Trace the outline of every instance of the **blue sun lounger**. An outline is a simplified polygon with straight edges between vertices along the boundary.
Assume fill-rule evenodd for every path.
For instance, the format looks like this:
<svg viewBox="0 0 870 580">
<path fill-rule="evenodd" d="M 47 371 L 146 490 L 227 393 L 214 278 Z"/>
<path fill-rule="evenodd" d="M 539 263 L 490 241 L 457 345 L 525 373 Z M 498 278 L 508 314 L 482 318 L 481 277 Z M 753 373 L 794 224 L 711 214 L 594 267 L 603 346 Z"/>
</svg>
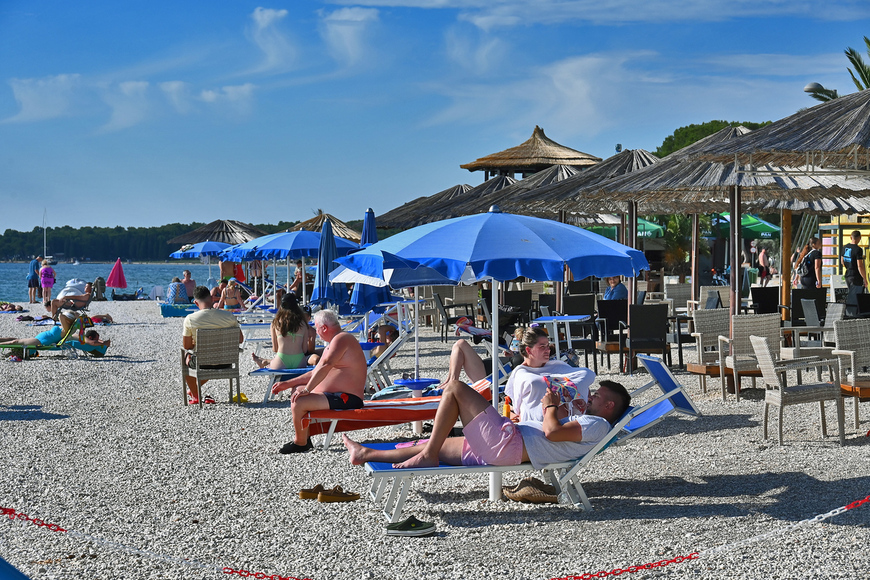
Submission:
<svg viewBox="0 0 870 580">
<path fill-rule="evenodd" d="M 653 380 L 649 383 L 631 393 L 633 398 L 651 388 L 658 387 L 661 393 L 646 404 L 630 408 L 603 439 L 582 457 L 575 461 L 548 465 L 543 471 L 546 477 L 556 488 L 560 503 L 572 505 L 577 508 L 592 511 L 592 506 L 580 482 L 579 473 L 594 460 L 596 456 L 612 444 L 623 442 L 645 431 L 675 413 L 700 417 L 700 412 L 662 360 L 651 356 L 637 355 L 638 360 L 648 369 Z M 442 464 L 437 467 L 406 469 L 394 469 L 390 463 L 370 462 L 365 464 L 366 473 L 373 478 L 369 494 L 372 500 L 384 506 L 382 512 L 388 522 L 398 522 L 413 478 L 440 475 L 478 474 L 515 471 L 535 471 L 530 462 L 512 466 L 453 466 Z M 383 449 L 395 448 L 395 443 L 366 444 L 370 448 Z"/>
</svg>

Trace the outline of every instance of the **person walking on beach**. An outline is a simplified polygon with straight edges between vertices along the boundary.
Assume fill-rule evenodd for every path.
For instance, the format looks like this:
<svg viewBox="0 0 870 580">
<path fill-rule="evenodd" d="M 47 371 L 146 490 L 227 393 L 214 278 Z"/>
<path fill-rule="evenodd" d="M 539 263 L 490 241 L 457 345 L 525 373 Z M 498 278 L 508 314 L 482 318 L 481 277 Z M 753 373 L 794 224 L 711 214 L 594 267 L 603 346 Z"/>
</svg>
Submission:
<svg viewBox="0 0 870 580">
<path fill-rule="evenodd" d="M 821 241 L 816 237 L 812 237 L 802 252 L 798 262 L 798 270 L 802 265 L 806 264 L 806 272 L 800 274 L 800 283 L 802 288 L 807 289 L 820 288 L 822 280 L 821 265 L 822 267 Z"/>
<path fill-rule="evenodd" d="M 29 303 L 33 304 L 39 302 L 41 297 L 41 292 L 39 275 L 39 271 L 42 260 L 42 256 L 38 256 L 30 262 L 28 273 L 26 277 L 28 287 Z"/>
<path fill-rule="evenodd" d="M 507 417 L 502 417 L 486 399 L 469 386 L 459 381 L 452 381 L 445 389 L 437 410 L 430 439 L 425 445 L 383 450 L 367 448 L 355 442 L 345 435 L 342 436 L 352 465 L 361 465 L 370 461 L 393 463 L 393 468 L 436 467 L 442 462 L 452 465 L 474 466 L 479 465 L 517 465 L 529 461 L 538 470 L 549 464 L 574 460 L 582 456 L 603 439 L 629 406 L 631 397 L 621 384 L 610 381 L 601 381 L 598 391 L 590 396 L 585 415 L 572 414 L 569 403 L 562 403 L 560 395 L 548 388 L 541 401 L 544 414 L 542 422 L 528 421 L 515 424 Z M 458 418 L 462 420 L 464 437 L 448 437 Z"/>
<path fill-rule="evenodd" d="M 299 453 L 312 449 L 307 426 L 303 426 L 302 419 L 308 411 L 329 409 L 337 410 L 362 408 L 367 368 L 365 355 L 358 341 L 353 335 L 342 331 L 336 313 L 327 309 L 314 313 L 315 327 L 319 337 L 328 344 L 314 370 L 291 380 L 276 383 L 272 389 L 273 395 L 288 389 L 294 389 L 291 399 L 291 411 L 294 430 L 294 441 L 285 444 L 280 450 L 281 454 Z"/>
</svg>

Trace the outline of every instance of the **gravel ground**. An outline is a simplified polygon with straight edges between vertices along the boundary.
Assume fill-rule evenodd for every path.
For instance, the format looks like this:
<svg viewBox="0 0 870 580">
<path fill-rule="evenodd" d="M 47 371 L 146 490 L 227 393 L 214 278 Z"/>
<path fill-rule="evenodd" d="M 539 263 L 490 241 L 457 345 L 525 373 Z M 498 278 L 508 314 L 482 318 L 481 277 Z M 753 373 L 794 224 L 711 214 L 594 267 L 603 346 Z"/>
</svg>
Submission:
<svg viewBox="0 0 870 580">
<path fill-rule="evenodd" d="M 92 313 L 110 312 L 119 322 L 101 331 L 114 342 L 106 359 L 45 357 L 18 363 L 0 361 L 5 380 L 0 385 L 0 423 L 2 430 L 0 505 L 69 529 L 65 534 L 5 519 L 0 524 L 0 555 L 34 579 L 218 578 L 222 567 L 315 579 L 481 578 L 546 579 L 653 562 L 733 543 L 785 528 L 870 494 L 868 420 L 857 433 L 851 424 L 852 402 L 847 401 L 847 442 L 840 448 L 835 436 L 820 437 L 817 406 L 787 408 L 785 446 L 761 438 L 762 391 L 750 389 L 739 403 L 700 393 L 697 378 L 678 373 L 704 415 L 699 418 L 672 418 L 622 447 L 608 449 L 582 477 L 595 510 L 589 513 L 554 505 L 538 506 L 488 500 L 486 476 L 417 479 L 406 504 L 406 514 L 437 523 L 438 534 L 425 538 L 386 538 L 379 508 L 366 497 L 354 503 L 325 504 L 297 499 L 298 489 L 320 483 L 365 493 L 370 484 L 362 468 L 350 466 L 342 446 L 298 456 L 280 456 L 276 450 L 290 438 L 288 402 L 261 404 L 266 381 L 243 376 L 242 387 L 253 403 L 242 406 L 226 403 L 226 381 L 205 387 L 219 402 L 203 409 L 182 406 L 178 358 L 181 318 L 162 319 L 154 302 L 94 303 Z M 833 518 L 718 554 L 638 573 L 632 577 L 755 578 L 864 578 L 870 565 L 870 504 Z M 449 349 L 429 330 L 422 335 L 423 376 L 444 377 Z M 363 440 L 409 438 L 411 430 L 406 426 L 352 433 Z M 38 330 L 0 314 L 0 336 L 34 336 Z M 413 368 L 413 347 L 407 346 L 393 361 L 397 373 Z M 611 376 L 631 389 L 644 384 L 647 375 Z M 527 474 L 511 473 L 504 478 L 510 485 Z M 835 425 L 834 409 L 829 405 L 828 424 Z M 243 370 L 253 367 L 245 352 Z"/>
</svg>

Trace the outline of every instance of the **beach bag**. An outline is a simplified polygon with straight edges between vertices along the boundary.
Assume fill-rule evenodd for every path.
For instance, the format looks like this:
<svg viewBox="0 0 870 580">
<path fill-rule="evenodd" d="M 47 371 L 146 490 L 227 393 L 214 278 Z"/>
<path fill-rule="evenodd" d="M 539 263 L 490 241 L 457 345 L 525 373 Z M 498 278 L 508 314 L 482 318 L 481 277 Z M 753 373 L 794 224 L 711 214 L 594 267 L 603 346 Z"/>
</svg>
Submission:
<svg viewBox="0 0 870 580">
<path fill-rule="evenodd" d="M 798 276 L 803 277 L 807 277 L 810 273 L 810 266 L 806 258 L 798 265 L 797 272 Z"/>
</svg>

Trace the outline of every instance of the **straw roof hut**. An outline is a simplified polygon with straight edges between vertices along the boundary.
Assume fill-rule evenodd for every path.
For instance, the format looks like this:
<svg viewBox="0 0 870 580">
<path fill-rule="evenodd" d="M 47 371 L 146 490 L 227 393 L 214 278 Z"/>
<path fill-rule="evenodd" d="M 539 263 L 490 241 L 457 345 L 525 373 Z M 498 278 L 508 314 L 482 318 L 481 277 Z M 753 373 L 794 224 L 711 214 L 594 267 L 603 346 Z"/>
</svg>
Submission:
<svg viewBox="0 0 870 580">
<path fill-rule="evenodd" d="M 329 221 L 333 230 L 334 235 L 346 239 L 359 243 L 361 239 L 361 233 L 351 228 L 344 222 L 332 215 L 324 212 L 319 208 L 315 217 L 300 223 L 287 230 L 288 232 L 293 231 L 303 231 L 301 230 L 320 232 L 325 221 Z"/>
<path fill-rule="evenodd" d="M 487 181 L 490 174 L 498 174 L 511 175 L 518 173 L 525 175 L 535 173 L 553 165 L 568 165 L 580 168 L 591 166 L 601 161 L 598 157 L 566 147 L 548 138 L 540 127 L 536 126 L 531 137 L 520 145 L 478 159 L 470 163 L 460 165 L 461 168 L 471 171 L 484 171 Z"/>
<path fill-rule="evenodd" d="M 428 206 L 459 199 L 473 188 L 466 184 L 453 186 L 430 196 L 421 196 L 377 217 L 377 228 L 407 228 L 427 222 L 417 222 L 425 213 Z"/>
<path fill-rule="evenodd" d="M 750 136 L 742 140 L 711 147 L 703 151 L 704 158 L 724 162 L 735 162 L 751 165 L 773 165 L 797 167 L 870 171 L 870 90 L 864 90 L 805 109 L 753 132 Z"/>
<path fill-rule="evenodd" d="M 194 244 L 206 241 L 210 241 L 226 243 L 233 245 L 246 242 L 266 234 L 267 233 L 249 224 L 233 220 L 216 220 L 195 230 L 168 240 L 168 244 L 177 245 Z"/>
<path fill-rule="evenodd" d="M 499 175 L 473 188 L 466 186 L 456 186 L 429 197 L 419 198 L 385 214 L 378 219 L 378 227 L 392 227 L 409 228 L 428 223 L 467 214 L 458 212 L 457 208 L 470 200 L 489 195 L 518 182 L 507 175 Z"/>
</svg>

